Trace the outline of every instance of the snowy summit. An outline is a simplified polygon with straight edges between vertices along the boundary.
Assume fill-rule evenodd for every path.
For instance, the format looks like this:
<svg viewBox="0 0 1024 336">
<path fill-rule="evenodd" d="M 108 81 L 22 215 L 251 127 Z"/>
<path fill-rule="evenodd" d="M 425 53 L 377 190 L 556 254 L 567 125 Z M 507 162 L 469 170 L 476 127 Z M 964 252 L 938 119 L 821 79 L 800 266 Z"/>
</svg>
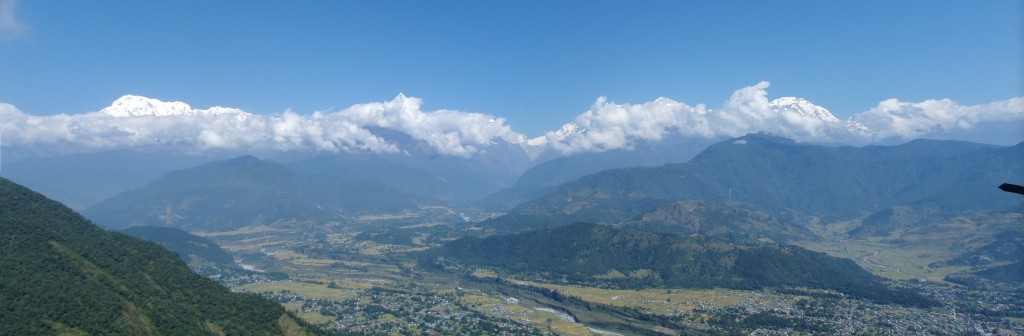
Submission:
<svg viewBox="0 0 1024 336">
<path fill-rule="evenodd" d="M 791 111 L 801 115 L 831 122 L 838 122 L 839 120 L 828 109 L 814 104 L 802 98 L 794 97 L 781 97 L 770 102 L 769 106 L 772 111 L 779 114 L 782 111 Z"/>
<path fill-rule="evenodd" d="M 208 116 L 234 114 L 243 119 L 250 114 L 239 109 L 221 107 L 217 106 L 206 109 L 195 109 L 183 102 L 166 102 L 156 99 L 132 95 L 125 95 L 115 101 L 109 106 L 99 111 L 101 113 L 116 117 L 162 116 Z"/>
</svg>

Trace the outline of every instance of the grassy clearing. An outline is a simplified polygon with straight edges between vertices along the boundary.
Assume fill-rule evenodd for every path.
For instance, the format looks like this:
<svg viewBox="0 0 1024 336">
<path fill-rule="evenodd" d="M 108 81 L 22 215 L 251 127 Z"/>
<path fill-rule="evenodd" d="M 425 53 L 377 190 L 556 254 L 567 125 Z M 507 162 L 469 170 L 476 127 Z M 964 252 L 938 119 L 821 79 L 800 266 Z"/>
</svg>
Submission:
<svg viewBox="0 0 1024 336">
<path fill-rule="evenodd" d="M 434 227 L 442 225 L 444 225 L 444 223 L 438 222 L 427 222 L 423 223 L 403 226 L 398 227 L 401 229 L 427 228 Z"/>
<path fill-rule="evenodd" d="M 751 298 L 757 301 L 758 295 L 768 297 L 761 293 L 745 291 L 722 289 L 697 290 L 691 289 L 663 289 L 629 290 L 604 289 L 589 287 L 559 285 L 531 282 L 524 282 L 534 286 L 556 289 L 565 294 L 579 297 L 584 300 L 596 303 L 624 307 L 638 307 L 655 313 L 666 314 L 688 311 L 699 308 L 719 308 L 737 304 L 746 299 Z"/>
<path fill-rule="evenodd" d="M 318 312 L 301 312 L 301 305 L 297 304 L 285 303 L 287 304 L 282 304 L 286 310 L 295 314 L 295 315 L 309 323 L 318 324 L 328 323 L 334 321 L 334 318 L 322 315 Z"/>
<path fill-rule="evenodd" d="M 239 288 L 251 292 L 268 292 L 279 293 L 287 291 L 310 297 L 342 301 L 356 296 L 357 292 L 356 290 L 344 288 L 329 288 L 325 285 L 312 283 L 289 281 L 283 281 L 281 282 L 245 285 Z"/>
<path fill-rule="evenodd" d="M 860 224 L 856 221 L 810 226 L 813 231 L 823 237 L 833 237 L 829 241 L 799 242 L 803 247 L 835 256 L 852 259 L 866 269 L 877 275 L 893 279 L 924 279 L 934 282 L 943 282 L 946 275 L 970 269 L 962 266 L 928 267 L 934 262 L 950 260 L 965 252 L 981 247 L 995 240 L 991 233 L 998 232 L 1003 228 L 1015 225 L 1016 216 L 974 218 L 965 216 L 902 231 L 898 231 L 886 237 L 874 237 L 866 239 L 847 239 L 845 233 Z"/>
<path fill-rule="evenodd" d="M 935 282 L 942 282 L 944 277 L 949 274 L 968 269 L 970 267 L 952 266 L 932 268 L 927 265 L 937 261 L 949 260 L 959 254 L 940 247 L 906 247 L 894 246 L 878 239 L 870 240 L 854 240 L 838 242 L 809 242 L 800 244 L 809 249 L 829 254 L 837 257 L 850 258 L 866 269 L 877 275 L 897 280 L 924 279 Z"/>
<path fill-rule="evenodd" d="M 274 240 L 268 240 L 263 238 L 260 238 L 255 241 L 244 240 L 242 241 L 221 241 L 217 243 L 223 249 L 230 252 L 253 252 L 251 253 L 259 252 L 267 248 L 279 246 L 286 244 L 286 241 Z"/>
<path fill-rule="evenodd" d="M 278 232 L 284 230 L 277 229 L 269 226 L 263 225 L 258 225 L 256 226 L 249 226 L 240 228 L 236 230 L 231 231 L 215 232 L 192 232 L 193 234 L 204 237 L 217 237 L 226 236 L 241 235 L 258 233 L 271 232 Z"/>
<path fill-rule="evenodd" d="M 584 324 L 566 321 L 561 318 L 556 314 L 548 311 L 532 310 L 531 311 L 528 317 L 532 323 L 547 326 L 554 332 L 560 335 L 594 335 Z"/>
<path fill-rule="evenodd" d="M 323 267 L 341 263 L 340 261 L 331 259 L 319 259 L 309 258 L 308 256 L 291 251 L 281 251 L 270 254 L 271 256 L 278 260 L 285 261 L 298 265 L 306 266 Z"/>
<path fill-rule="evenodd" d="M 563 318 L 552 312 L 534 309 L 535 307 L 527 307 L 521 304 L 517 304 L 511 303 L 502 298 L 480 294 L 463 295 L 460 299 L 461 303 L 475 310 L 483 313 L 496 312 L 503 312 L 503 315 L 510 315 L 520 322 L 526 323 L 534 326 L 541 330 L 550 330 L 560 335 L 593 335 L 584 324 L 562 320 Z"/>
<path fill-rule="evenodd" d="M 472 274 L 472 276 L 479 278 L 498 278 L 497 274 L 493 271 L 485 269 L 481 269 L 479 268 L 474 270 Z"/>
<path fill-rule="evenodd" d="M 276 259 L 284 261 L 288 261 L 307 258 L 306 256 L 292 251 L 280 251 L 269 254 Z"/>
<path fill-rule="evenodd" d="M 380 282 L 369 282 L 349 280 L 341 279 L 336 279 L 325 278 L 319 279 L 312 280 L 316 282 L 329 283 L 334 283 L 335 288 L 344 289 L 355 291 L 361 291 L 369 289 L 380 285 Z"/>
<path fill-rule="evenodd" d="M 330 259 L 298 259 L 296 260 L 289 261 L 298 265 L 308 266 L 321 267 L 330 266 L 335 264 L 340 263 L 339 261 Z"/>
<path fill-rule="evenodd" d="M 357 221 L 377 221 L 384 220 L 405 219 L 418 217 L 421 214 L 415 213 L 402 213 L 398 214 L 387 214 L 369 215 L 365 215 L 357 217 Z"/>
<path fill-rule="evenodd" d="M 314 324 L 322 324 L 331 322 L 335 320 L 333 317 L 325 316 L 317 312 L 307 312 L 305 313 L 297 313 L 296 315 L 307 322 Z"/>
</svg>

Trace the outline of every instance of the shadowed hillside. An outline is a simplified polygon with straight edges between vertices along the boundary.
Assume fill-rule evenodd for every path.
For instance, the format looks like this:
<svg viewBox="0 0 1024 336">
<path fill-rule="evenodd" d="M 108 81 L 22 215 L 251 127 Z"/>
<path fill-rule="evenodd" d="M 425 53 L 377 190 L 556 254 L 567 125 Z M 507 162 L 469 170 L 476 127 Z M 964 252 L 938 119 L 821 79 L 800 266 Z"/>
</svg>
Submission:
<svg viewBox="0 0 1024 336">
<path fill-rule="evenodd" d="M 233 293 L 215 282 L 195 274 L 180 260 L 178 255 L 155 244 L 121 234 L 104 231 L 59 203 L 4 179 L 0 180 L 0 259 L 0 335 L 77 334 L 113 335 L 200 334 L 258 335 L 307 334 L 301 328 L 296 329 L 298 322 L 276 303 L 256 296 Z"/>
</svg>

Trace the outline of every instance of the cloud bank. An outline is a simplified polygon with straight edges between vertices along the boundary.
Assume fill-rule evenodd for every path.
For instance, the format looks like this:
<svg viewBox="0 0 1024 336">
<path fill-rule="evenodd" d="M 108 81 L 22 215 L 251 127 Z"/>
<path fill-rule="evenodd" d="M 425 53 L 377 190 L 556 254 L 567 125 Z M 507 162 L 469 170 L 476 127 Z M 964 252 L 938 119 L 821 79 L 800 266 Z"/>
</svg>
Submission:
<svg viewBox="0 0 1024 336">
<path fill-rule="evenodd" d="M 710 138 L 735 137 L 754 132 L 766 132 L 788 137 L 801 142 L 858 145 L 923 138 L 960 140 L 1014 144 L 1024 139 L 1024 97 L 971 106 L 960 105 L 948 99 L 912 103 L 891 99 L 882 102 L 876 107 L 845 120 L 836 119 L 828 110 L 800 98 L 786 97 L 769 102 L 767 90 L 769 82 L 762 82 L 755 85 L 739 89 L 718 109 L 711 109 L 702 104 L 692 106 L 666 98 L 660 98 L 643 104 L 617 104 L 602 97 L 587 111 L 575 118 L 571 125 L 579 129 L 569 134 L 563 131 L 548 132 L 542 139 L 533 139 L 533 143 L 545 143 L 553 149 L 566 154 L 628 148 L 642 142 L 659 141 L 668 136 Z"/>
<path fill-rule="evenodd" d="M 356 105 L 337 112 L 316 112 L 311 115 L 300 115 L 291 111 L 269 116 L 256 115 L 241 110 L 221 107 L 194 109 L 182 102 L 167 102 L 136 96 L 125 96 L 99 112 L 74 115 L 36 116 L 26 114 L 9 104 L 0 104 L 0 127 L 4 147 L 32 147 L 38 151 L 52 153 L 82 152 L 141 147 L 152 147 L 191 151 L 218 149 L 254 151 L 291 151 L 360 152 L 393 153 L 402 151 L 399 145 L 388 141 L 372 132 L 369 127 L 389 128 L 408 134 L 414 139 L 427 144 L 440 154 L 469 157 L 497 140 L 516 142 L 524 136 L 512 131 L 503 119 L 480 114 L 445 110 L 426 112 L 420 110 L 421 100 L 400 95 L 391 101 Z"/>
<path fill-rule="evenodd" d="M 1005 136 L 1014 143 L 1024 140 L 1024 97 L 1017 97 L 1012 99 L 985 104 L 970 106 L 959 105 L 950 99 L 930 100 L 915 103 L 889 99 L 880 103 L 875 107 L 851 118 L 850 122 L 858 132 L 872 140 L 882 140 L 888 138 L 911 139 L 947 134 L 965 133 L 966 137 L 997 137 L 1001 134 L 986 134 L 993 125 L 1008 126 L 1012 129 Z M 971 130 L 978 134 L 970 135 Z"/>
<path fill-rule="evenodd" d="M 422 111 L 422 99 L 400 95 L 389 101 L 360 104 L 336 111 L 319 111 L 306 116 L 289 111 L 271 115 L 257 115 L 233 108 L 215 107 L 199 110 L 180 102 L 167 102 L 136 96 L 125 96 L 100 111 L 73 115 L 37 116 L 24 113 L 12 105 L 0 103 L 0 130 L 4 147 L 15 147 L 42 154 L 61 154 L 115 149 L 144 148 L 197 152 L 213 150 L 401 153 L 411 147 L 379 134 L 379 129 L 388 129 L 406 134 L 416 142 L 415 148 L 425 146 L 442 155 L 470 157 L 499 142 L 520 144 L 528 153 L 549 150 L 564 154 L 631 148 L 640 143 L 657 143 L 669 137 L 713 139 L 739 136 L 755 132 L 767 132 L 810 143 L 859 145 L 903 141 L 919 138 L 952 139 L 1014 145 L 1024 139 L 1024 97 L 971 106 L 961 105 L 949 99 L 908 102 L 890 99 L 847 120 L 838 120 L 826 109 L 799 98 L 790 97 L 768 100 L 769 82 L 762 82 L 738 90 L 718 108 L 712 109 L 703 104 L 691 105 L 664 98 L 638 104 L 619 104 L 602 97 L 571 123 L 535 139 L 528 140 L 507 125 L 505 119 L 483 114 L 449 110 Z"/>
</svg>

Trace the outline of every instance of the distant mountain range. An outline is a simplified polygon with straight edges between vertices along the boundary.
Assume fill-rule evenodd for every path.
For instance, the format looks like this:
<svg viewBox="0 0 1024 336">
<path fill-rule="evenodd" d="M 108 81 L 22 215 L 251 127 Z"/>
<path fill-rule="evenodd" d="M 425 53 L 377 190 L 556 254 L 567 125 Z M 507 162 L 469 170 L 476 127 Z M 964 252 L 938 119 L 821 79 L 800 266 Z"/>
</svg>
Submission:
<svg viewBox="0 0 1024 336">
<path fill-rule="evenodd" d="M 1002 147 L 962 142 L 919 140 L 896 146 L 828 147 L 796 143 L 791 140 L 762 134 L 751 134 L 712 145 L 689 162 L 652 167 L 607 170 L 562 185 L 556 192 L 518 206 L 513 212 L 539 214 L 562 213 L 589 220 L 615 222 L 635 219 L 659 206 L 681 200 L 698 199 L 756 209 L 779 217 L 818 218 L 825 222 L 865 217 L 875 212 L 880 224 L 894 222 L 881 220 L 890 207 L 902 205 L 938 209 L 943 214 L 1008 206 L 1021 200 L 993 188 L 1003 182 L 1024 176 L 1024 144 Z M 877 232 L 887 232 L 896 228 L 887 226 Z"/>
<path fill-rule="evenodd" d="M 168 226 L 189 230 L 229 230 L 245 226 L 261 224 L 316 222 L 321 224 L 367 214 L 398 213 L 418 210 L 418 199 L 368 180 L 347 180 L 332 176 L 310 176 L 297 173 L 279 164 L 249 156 L 243 156 L 233 159 L 213 162 L 197 167 L 173 172 L 141 188 L 123 193 L 87 209 L 83 213 L 98 224 L 112 228 L 152 225 Z"/>
<path fill-rule="evenodd" d="M 512 183 L 527 167 L 529 160 L 518 146 L 506 143 L 496 143 L 489 147 L 487 153 L 481 153 L 471 158 L 442 155 L 425 144 L 402 133 L 380 128 L 371 128 L 373 133 L 398 145 L 406 151 L 401 154 L 371 153 L 346 153 L 322 154 L 300 158 L 285 163 L 288 168 L 303 174 L 342 179 L 360 179 L 373 181 L 398 191 L 440 204 L 455 206 L 465 206 Z"/>
<path fill-rule="evenodd" d="M 3 281 L 0 291 L 0 335 L 69 335 L 88 334 L 161 335 L 167 334 L 304 335 L 312 333 L 300 321 L 275 302 L 257 296 L 233 293 L 215 282 L 193 273 L 180 259 L 178 255 L 155 244 L 122 234 L 104 231 L 64 206 L 28 189 L 0 178 L 0 242 L 0 277 Z"/>
<path fill-rule="evenodd" d="M 265 116 L 227 107 L 194 108 L 185 103 L 128 95 L 95 112 L 47 117 L 27 114 L 7 105 L 3 134 L 3 176 L 36 189 L 76 209 L 84 209 L 120 192 L 137 188 L 170 171 L 190 167 L 213 160 L 249 154 L 280 162 L 302 172 L 333 173 L 344 170 L 411 195 L 432 198 L 460 207 L 480 206 L 487 210 L 503 211 L 552 191 L 559 184 L 606 169 L 684 162 L 713 142 L 761 130 L 806 143 L 835 145 L 893 144 L 920 137 L 975 139 L 1007 145 L 1020 134 L 1024 97 L 984 105 L 963 106 L 949 100 L 933 100 L 917 103 L 888 100 L 873 109 L 842 121 L 825 108 L 798 97 L 767 98 L 767 81 L 736 91 L 722 107 L 712 109 L 702 104 L 694 106 L 663 97 L 641 104 L 619 104 L 600 98 L 592 107 L 558 129 L 532 139 L 513 130 L 501 117 L 449 110 L 422 111 L 422 99 L 400 95 L 389 101 L 354 105 L 342 110 L 301 115 L 290 111 Z M 477 203 L 481 197 L 503 189 L 508 188 Z M 536 170 L 523 175 L 523 171 L 537 165 Z M 61 167 L 76 167 L 74 172 Z"/>
<path fill-rule="evenodd" d="M 49 157 L 33 157 L 15 162 L 4 161 L 2 171 L 4 177 L 33 189 L 72 208 L 80 211 L 125 191 L 141 187 L 172 171 L 193 167 L 222 157 L 215 155 L 182 154 L 119 150 L 90 153 L 83 153 Z"/>
<path fill-rule="evenodd" d="M 685 138 L 674 136 L 656 143 L 641 143 L 629 149 L 619 149 L 593 153 L 582 153 L 564 157 L 557 157 L 538 164 L 528 169 L 510 186 L 486 197 L 475 203 L 482 208 L 497 211 L 507 211 L 524 202 L 553 192 L 561 185 L 587 175 L 610 169 L 645 166 L 655 166 L 670 163 L 686 162 L 717 140 L 702 138 Z"/>
</svg>

